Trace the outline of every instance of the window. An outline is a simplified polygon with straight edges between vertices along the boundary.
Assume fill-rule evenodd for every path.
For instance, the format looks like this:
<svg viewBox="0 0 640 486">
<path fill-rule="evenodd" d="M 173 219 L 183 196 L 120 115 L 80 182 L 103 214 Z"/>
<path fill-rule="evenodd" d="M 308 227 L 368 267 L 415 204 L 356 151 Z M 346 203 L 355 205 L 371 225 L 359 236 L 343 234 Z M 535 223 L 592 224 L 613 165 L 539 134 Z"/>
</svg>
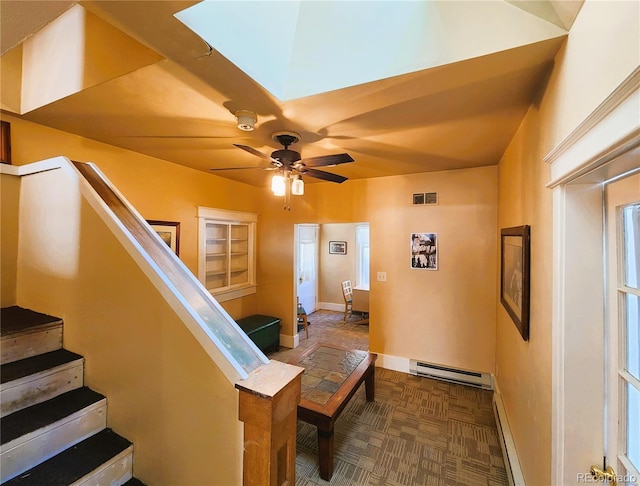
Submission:
<svg viewBox="0 0 640 486">
<path fill-rule="evenodd" d="M 619 459 L 625 466 L 626 471 L 635 475 L 640 468 L 640 258 L 640 204 L 631 204 L 622 209 L 622 242 L 619 246 L 623 248 L 621 265 L 622 273 L 621 284 L 618 288 L 622 312 L 621 327 L 620 331 L 624 337 L 622 341 L 624 345 L 621 366 L 618 372 L 621 387 L 626 393 L 626 420 L 620 420 L 620 437 L 626 438 L 626 454 Z"/>
<path fill-rule="evenodd" d="M 257 214 L 198 207 L 199 227 L 199 279 L 205 287 L 218 301 L 222 302 L 252 294 L 256 292 L 255 270 L 255 239 L 257 219 Z"/>
<path fill-rule="evenodd" d="M 369 234 L 369 224 L 367 223 L 356 224 L 356 287 L 368 289 L 370 284 L 370 257 Z"/>
</svg>

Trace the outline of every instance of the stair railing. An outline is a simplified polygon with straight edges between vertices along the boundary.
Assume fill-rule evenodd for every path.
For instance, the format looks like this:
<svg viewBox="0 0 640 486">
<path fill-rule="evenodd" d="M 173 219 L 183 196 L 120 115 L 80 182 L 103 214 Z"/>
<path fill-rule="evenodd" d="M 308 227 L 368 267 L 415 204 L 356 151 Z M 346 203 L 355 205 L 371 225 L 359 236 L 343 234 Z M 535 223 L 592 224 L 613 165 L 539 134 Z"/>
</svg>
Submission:
<svg viewBox="0 0 640 486">
<path fill-rule="evenodd" d="M 140 253 L 147 255 L 157 274 L 163 275 L 172 295 L 181 301 L 180 311 L 185 310 L 199 325 L 209 339 L 214 343 L 240 377 L 234 385 L 240 391 L 239 418 L 245 424 L 244 436 L 243 485 L 265 485 L 265 478 L 269 478 L 269 485 L 285 486 L 295 484 L 295 461 L 297 405 L 300 400 L 302 368 L 269 360 L 255 345 L 167 245 L 105 177 L 94 164 L 74 162 L 72 163 L 113 214 L 122 227 L 140 247 Z M 197 339 L 200 334 L 193 331 Z M 227 367 L 218 365 L 223 370 Z"/>
<path fill-rule="evenodd" d="M 60 168 L 78 179 L 81 193 L 133 258 L 230 382 L 239 390 L 239 406 L 238 417 L 244 424 L 243 485 L 291 486 L 295 482 L 296 416 L 300 395 L 302 368 L 269 360 L 204 287 L 201 283 L 97 167 L 91 163 L 73 162 L 63 156 L 51 159 L 28 166 L 0 166 L 0 172 L 13 175 L 21 175 Z"/>
</svg>

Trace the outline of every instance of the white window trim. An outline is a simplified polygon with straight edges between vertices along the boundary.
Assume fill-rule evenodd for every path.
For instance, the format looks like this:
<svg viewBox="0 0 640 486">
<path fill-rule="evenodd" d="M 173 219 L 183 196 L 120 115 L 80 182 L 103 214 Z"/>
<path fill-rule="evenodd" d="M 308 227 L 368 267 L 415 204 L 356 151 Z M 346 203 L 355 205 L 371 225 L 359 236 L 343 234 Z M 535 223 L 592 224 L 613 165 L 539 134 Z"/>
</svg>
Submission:
<svg viewBox="0 0 640 486">
<path fill-rule="evenodd" d="M 248 282 L 240 285 L 221 289 L 207 289 L 218 302 L 223 302 L 239 298 L 253 294 L 257 292 L 256 273 L 256 226 L 258 219 L 258 215 L 254 213 L 230 210 L 226 210 L 199 206 L 197 209 L 197 216 L 199 220 L 198 255 L 198 279 L 206 286 L 206 261 L 205 252 L 206 244 L 204 240 L 206 236 L 206 221 L 213 221 L 230 224 L 249 224 L 248 265 Z"/>
</svg>

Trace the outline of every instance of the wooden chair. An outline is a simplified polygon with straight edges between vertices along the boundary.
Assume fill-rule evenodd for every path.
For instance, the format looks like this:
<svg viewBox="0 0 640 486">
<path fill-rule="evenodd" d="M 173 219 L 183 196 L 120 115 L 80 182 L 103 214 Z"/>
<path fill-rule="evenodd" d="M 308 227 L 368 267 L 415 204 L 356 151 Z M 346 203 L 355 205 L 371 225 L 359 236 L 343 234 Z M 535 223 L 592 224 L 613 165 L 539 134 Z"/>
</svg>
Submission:
<svg viewBox="0 0 640 486">
<path fill-rule="evenodd" d="M 341 283 L 342 291 L 343 296 L 345 304 L 344 315 L 344 322 L 346 322 L 348 317 L 352 315 L 353 311 L 353 294 L 352 285 L 350 280 L 346 280 Z"/>
<path fill-rule="evenodd" d="M 299 298 L 297 298 L 297 322 L 298 324 L 302 324 L 305 330 L 307 339 L 309 338 L 308 329 L 308 324 L 307 315 L 305 310 L 299 301 Z"/>
</svg>

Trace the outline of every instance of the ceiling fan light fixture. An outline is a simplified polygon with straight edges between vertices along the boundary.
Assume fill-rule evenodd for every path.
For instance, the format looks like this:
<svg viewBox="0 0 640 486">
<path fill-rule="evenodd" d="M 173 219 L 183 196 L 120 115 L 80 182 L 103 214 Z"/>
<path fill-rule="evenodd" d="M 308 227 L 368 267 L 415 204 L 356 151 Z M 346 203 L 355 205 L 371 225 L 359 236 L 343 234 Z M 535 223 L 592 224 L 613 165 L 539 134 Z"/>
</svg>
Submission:
<svg viewBox="0 0 640 486">
<path fill-rule="evenodd" d="M 255 123 L 257 122 L 257 116 L 254 112 L 247 110 L 238 110 L 234 114 L 237 120 L 237 125 L 240 130 L 246 131 L 250 131 L 254 130 Z"/>
<path fill-rule="evenodd" d="M 275 196 L 284 196 L 286 191 L 285 184 L 285 179 L 283 175 L 277 172 L 272 178 L 271 185 L 271 190 Z"/>
<path fill-rule="evenodd" d="M 304 183 L 302 179 L 302 175 L 297 174 L 293 180 L 292 179 L 291 191 L 293 195 L 303 195 L 304 193 Z"/>
</svg>

